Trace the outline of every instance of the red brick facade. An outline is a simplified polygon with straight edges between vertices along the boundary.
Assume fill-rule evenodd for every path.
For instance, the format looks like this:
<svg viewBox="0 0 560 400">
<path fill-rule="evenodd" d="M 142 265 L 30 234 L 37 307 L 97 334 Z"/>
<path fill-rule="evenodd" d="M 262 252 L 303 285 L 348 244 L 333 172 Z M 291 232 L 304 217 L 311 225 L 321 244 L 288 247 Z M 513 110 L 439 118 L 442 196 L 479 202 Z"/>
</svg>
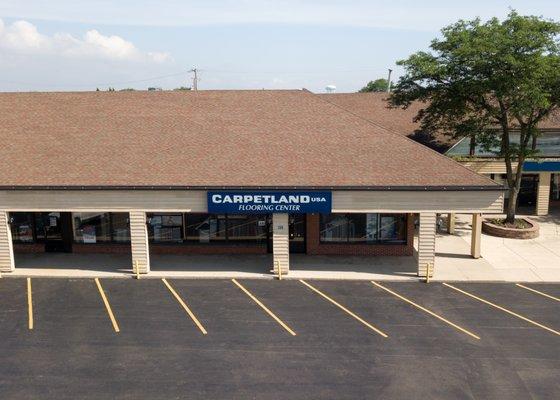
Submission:
<svg viewBox="0 0 560 400">
<path fill-rule="evenodd" d="M 45 251 L 45 245 L 42 243 L 14 243 L 13 246 L 14 253 L 41 253 Z"/>
<path fill-rule="evenodd" d="M 352 244 L 320 243 L 319 237 L 320 227 L 319 214 L 306 214 L 306 252 L 310 255 L 339 255 L 384 256 L 411 256 L 413 252 L 414 222 L 414 214 L 407 214 L 407 244 Z M 166 245 L 150 243 L 150 254 L 172 254 L 176 255 L 187 254 L 195 254 L 199 255 L 210 254 L 266 254 L 268 250 L 267 244 L 255 245 L 214 245 L 186 244 Z M 74 243 L 71 250 L 75 253 L 131 254 L 130 244 L 105 243 L 87 244 L 80 244 Z M 34 244 L 14 244 L 14 252 L 19 253 L 40 253 L 45 251 L 45 245 L 41 243 Z"/>
<path fill-rule="evenodd" d="M 174 254 L 178 255 L 185 254 L 196 254 L 200 255 L 209 254 L 266 254 L 268 250 L 266 244 L 260 245 L 209 246 L 190 244 L 165 245 L 150 243 L 150 254 Z M 103 243 L 89 244 L 82 244 L 74 243 L 72 246 L 72 252 L 82 254 L 131 254 L 131 249 L 130 244 Z M 45 245 L 41 243 L 26 244 L 16 243 L 14 246 L 14 253 L 41 253 L 45 252 Z"/>
<path fill-rule="evenodd" d="M 174 254 L 179 255 L 186 254 L 207 255 L 242 254 L 267 254 L 267 248 L 266 244 L 260 245 L 237 245 L 225 246 L 211 245 L 209 246 L 193 244 L 163 245 L 150 244 L 150 254 Z"/>
</svg>

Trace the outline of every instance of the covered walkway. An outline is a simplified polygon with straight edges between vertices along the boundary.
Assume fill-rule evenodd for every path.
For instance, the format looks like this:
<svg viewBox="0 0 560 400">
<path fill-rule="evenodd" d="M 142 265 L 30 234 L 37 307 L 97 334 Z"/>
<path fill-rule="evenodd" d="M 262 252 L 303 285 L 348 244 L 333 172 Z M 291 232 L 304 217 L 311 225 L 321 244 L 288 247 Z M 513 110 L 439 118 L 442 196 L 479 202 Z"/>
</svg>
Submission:
<svg viewBox="0 0 560 400">
<path fill-rule="evenodd" d="M 379 279 L 398 280 L 417 279 L 417 265 L 414 257 L 384 257 L 314 256 L 299 254 L 294 254 L 290 256 L 291 270 L 285 278 L 292 279 L 314 278 L 319 279 Z M 149 275 L 142 276 L 142 278 L 158 278 L 165 277 L 188 278 L 257 278 L 272 279 L 276 277 L 270 273 L 272 266 L 272 255 L 154 255 L 151 259 L 151 270 Z M 129 255 L 95 254 L 40 253 L 42 254 L 16 254 L 15 261 L 16 267 L 10 276 L 120 277 L 126 278 L 133 277 Z"/>
</svg>

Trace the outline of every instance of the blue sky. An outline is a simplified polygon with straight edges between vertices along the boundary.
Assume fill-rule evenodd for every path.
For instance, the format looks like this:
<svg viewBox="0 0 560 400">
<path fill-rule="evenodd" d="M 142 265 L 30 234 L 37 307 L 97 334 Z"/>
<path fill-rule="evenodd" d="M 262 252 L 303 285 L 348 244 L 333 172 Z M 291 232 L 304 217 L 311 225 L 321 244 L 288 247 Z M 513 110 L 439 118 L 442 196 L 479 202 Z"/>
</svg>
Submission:
<svg viewBox="0 0 560 400">
<path fill-rule="evenodd" d="M 188 70 L 193 67 L 201 69 L 199 87 L 203 89 L 307 88 L 321 93 L 328 84 L 336 85 L 339 92 L 356 91 L 369 80 L 386 76 L 388 68 L 394 68 L 396 77 L 400 72 L 394 63 L 415 51 L 426 49 L 441 27 L 461 18 L 505 16 L 511 6 L 522 13 L 540 15 L 560 21 L 560 6 L 554 1 L 486 1 L 472 0 L 467 2 L 395 0 L 391 1 L 339 0 L 266 0 L 148 1 L 74 0 L 52 1 L 29 0 L 23 1 L 1 0 L 0 9 L 0 91 L 52 90 L 90 90 L 112 86 L 118 88 L 131 87 L 143 89 L 149 86 L 168 88 L 191 84 Z"/>
</svg>

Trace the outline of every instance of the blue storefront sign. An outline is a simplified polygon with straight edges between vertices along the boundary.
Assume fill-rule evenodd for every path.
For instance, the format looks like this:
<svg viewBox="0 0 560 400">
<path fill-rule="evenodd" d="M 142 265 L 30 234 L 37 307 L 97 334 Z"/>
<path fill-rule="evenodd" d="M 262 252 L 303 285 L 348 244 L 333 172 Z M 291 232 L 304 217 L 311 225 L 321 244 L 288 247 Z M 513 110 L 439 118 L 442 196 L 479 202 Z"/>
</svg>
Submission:
<svg viewBox="0 0 560 400">
<path fill-rule="evenodd" d="M 297 191 L 207 191 L 208 213 L 255 214 L 282 213 L 330 213 L 332 206 L 332 192 Z"/>
<path fill-rule="evenodd" d="M 525 161 L 523 167 L 523 171 L 528 172 L 560 172 L 560 162 L 556 161 Z"/>
</svg>

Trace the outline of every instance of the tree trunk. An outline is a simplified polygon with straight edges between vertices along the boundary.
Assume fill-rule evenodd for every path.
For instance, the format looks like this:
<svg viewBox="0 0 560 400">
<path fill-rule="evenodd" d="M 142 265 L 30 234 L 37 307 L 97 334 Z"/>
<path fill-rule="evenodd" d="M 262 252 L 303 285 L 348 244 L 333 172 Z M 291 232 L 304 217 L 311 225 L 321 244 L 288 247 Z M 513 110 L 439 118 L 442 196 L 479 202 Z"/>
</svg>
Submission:
<svg viewBox="0 0 560 400">
<path fill-rule="evenodd" d="M 515 219 L 517 203 L 518 196 L 519 190 L 515 185 L 514 187 L 510 187 L 508 191 L 509 195 L 508 203 L 506 213 L 506 222 L 509 223 L 513 223 Z"/>
<path fill-rule="evenodd" d="M 470 156 L 474 156 L 475 155 L 476 147 L 476 139 L 474 135 L 473 134 L 470 138 L 469 149 L 469 154 Z"/>
</svg>

